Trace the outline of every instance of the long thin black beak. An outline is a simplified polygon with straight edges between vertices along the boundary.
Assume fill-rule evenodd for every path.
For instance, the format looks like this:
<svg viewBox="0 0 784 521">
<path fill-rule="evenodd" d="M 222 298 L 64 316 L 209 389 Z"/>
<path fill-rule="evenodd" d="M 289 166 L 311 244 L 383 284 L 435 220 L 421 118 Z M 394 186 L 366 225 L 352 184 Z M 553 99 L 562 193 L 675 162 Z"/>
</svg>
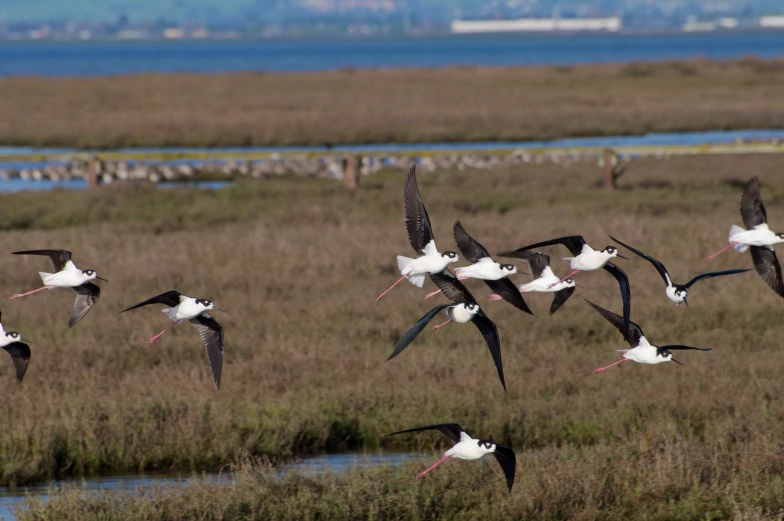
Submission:
<svg viewBox="0 0 784 521">
<path fill-rule="evenodd" d="M 579 284 L 576 284 L 575 282 L 575 286 L 580 288 L 585 289 L 585 286 L 583 286 Z"/>
<path fill-rule="evenodd" d="M 687 300 L 684 297 L 683 301 L 686 306 L 689 307 Z"/>
<path fill-rule="evenodd" d="M 99 276 L 95 275 L 97 276 L 95 278 L 103 281 L 108 282 L 108 280 Z"/>
<path fill-rule="evenodd" d="M 671 357 L 670 360 L 680 365 L 684 365 L 682 363 Z"/>
<path fill-rule="evenodd" d="M 220 311 L 224 313 L 228 313 L 228 312 L 222 309 L 215 307 L 213 307 L 213 311 L 214 310 Z"/>
<path fill-rule="evenodd" d="M 627 260 L 629 260 L 628 258 L 623 256 L 619 254 L 617 254 L 616 257 Z"/>
</svg>

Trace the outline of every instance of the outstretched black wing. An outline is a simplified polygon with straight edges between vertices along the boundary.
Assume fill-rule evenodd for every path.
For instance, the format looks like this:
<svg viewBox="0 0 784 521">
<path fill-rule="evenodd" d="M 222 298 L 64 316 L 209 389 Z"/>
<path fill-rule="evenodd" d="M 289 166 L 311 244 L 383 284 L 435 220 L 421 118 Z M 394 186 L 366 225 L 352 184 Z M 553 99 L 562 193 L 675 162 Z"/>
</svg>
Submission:
<svg viewBox="0 0 784 521">
<path fill-rule="evenodd" d="M 200 335 L 206 349 L 213 378 L 217 389 L 220 389 L 221 380 L 224 337 L 223 328 L 212 316 L 205 312 L 189 321 Z"/>
<path fill-rule="evenodd" d="M 403 430 L 388 434 L 386 436 L 398 435 L 399 434 L 417 432 L 429 430 L 437 430 L 441 432 L 455 443 L 461 442 L 461 433 L 464 433 L 470 437 L 467 432 L 462 429 L 458 424 L 452 423 L 444 423 L 413 428 L 411 429 Z"/>
<path fill-rule="evenodd" d="M 654 266 L 659 273 L 663 279 L 666 285 L 669 286 L 673 284 L 665 267 L 660 261 L 610 236 L 611 239 L 624 247 L 629 250 L 648 261 Z"/>
<path fill-rule="evenodd" d="M 624 318 L 585 299 L 584 300 L 598 312 L 617 329 L 621 332 L 627 342 L 633 348 L 637 347 L 640 342 L 640 338 L 644 336 L 644 334 L 640 326 L 633 322 L 629 321 L 629 335 L 624 334 Z"/>
<path fill-rule="evenodd" d="M 484 280 L 485 284 L 495 293 L 502 297 L 502 299 L 519 309 L 529 314 L 534 315 L 526 303 L 520 292 L 512 281 L 505 277 L 497 280 Z"/>
<path fill-rule="evenodd" d="M 748 269 L 732 269 L 734 270 L 729 270 L 714 272 L 705 273 L 697 276 L 693 278 L 688 282 L 684 286 L 688 288 L 698 281 L 706 278 L 710 278 L 714 277 L 734 274 L 746 272 L 752 270 Z"/>
<path fill-rule="evenodd" d="M 71 260 L 71 252 L 66 250 L 29 250 L 27 251 L 23 251 L 13 252 L 14 255 L 37 255 L 49 257 L 54 272 L 58 272 L 64 269 L 67 262 Z"/>
<path fill-rule="evenodd" d="M 546 246 L 561 244 L 568 248 L 571 253 L 575 256 L 579 255 L 582 251 L 583 247 L 586 243 L 582 236 L 566 236 L 529 245 L 512 251 L 497 254 L 502 257 L 514 257 L 514 254 L 525 251 Z"/>
<path fill-rule="evenodd" d="M 516 457 L 511 448 L 495 444 L 497 445 L 493 454 L 501 467 L 505 475 L 508 489 L 510 493 L 514 482 L 516 467 Z"/>
<path fill-rule="evenodd" d="M 552 316 L 571 296 L 575 292 L 576 288 L 573 286 L 561 290 L 554 293 L 553 300 L 549 311 L 549 315 Z"/>
<path fill-rule="evenodd" d="M 18 381 L 21 382 L 26 372 L 31 356 L 31 352 L 29 347 L 27 344 L 20 342 L 14 342 L 2 348 L 9 353 L 12 359 L 13 364 L 14 364 Z"/>
<path fill-rule="evenodd" d="M 407 231 L 410 243 L 414 250 L 419 253 L 423 253 L 424 249 L 433 239 L 431 224 L 419 191 L 416 178 L 416 164 L 414 164 L 408 173 L 404 187 L 404 201 L 405 219 Z"/>
<path fill-rule="evenodd" d="M 456 303 L 461 303 L 476 302 L 474 297 L 461 281 L 447 268 L 443 272 L 437 273 L 432 273 L 429 275 L 431 279 L 447 298 Z"/>
<path fill-rule="evenodd" d="M 784 280 L 782 280 L 782 271 L 781 266 L 774 251 L 771 250 L 766 247 L 761 247 L 751 246 L 750 248 L 752 257 L 756 270 L 760 276 L 770 288 L 774 290 L 779 296 L 784 297 Z"/>
<path fill-rule="evenodd" d="M 90 282 L 87 282 L 79 286 L 73 287 L 77 294 L 74 305 L 71 317 L 70 316 L 68 327 L 71 328 L 85 316 L 96 303 L 100 295 L 100 287 Z"/>
<path fill-rule="evenodd" d="M 550 258 L 547 254 L 535 251 L 515 251 L 499 254 L 498 256 L 503 257 L 516 258 L 527 262 L 530 268 L 533 279 L 538 279 L 541 275 L 545 268 L 549 267 Z"/>
<path fill-rule="evenodd" d="M 175 290 L 171 290 L 162 294 L 158 295 L 140 303 L 130 307 L 120 312 L 121 313 L 151 304 L 162 304 L 170 307 L 174 307 L 178 305 L 180 301 L 181 293 Z"/>
<path fill-rule="evenodd" d="M 622 298 L 623 306 L 623 312 L 624 328 L 621 332 L 626 338 L 629 332 L 630 316 L 630 302 L 631 298 L 630 293 L 630 287 L 628 278 L 624 271 L 619 268 L 611 262 L 607 262 L 603 268 L 605 270 L 612 274 L 614 278 L 618 281 Z"/>
<path fill-rule="evenodd" d="M 394 350 L 387 360 L 389 360 L 400 354 L 424 329 L 427 325 L 438 313 L 451 306 L 453 304 L 443 304 L 435 307 L 429 311 L 414 324 L 409 330 L 404 333 L 397 343 Z"/>
<path fill-rule="evenodd" d="M 500 340 L 496 326 L 480 309 L 474 317 L 472 321 L 481 333 L 486 342 L 492 357 L 500 380 L 506 393 L 506 388 L 501 356 Z"/>
<path fill-rule="evenodd" d="M 756 226 L 767 222 L 766 211 L 761 199 L 759 188 L 758 176 L 753 176 L 745 186 L 741 201 L 740 210 L 743 221 L 747 229 L 752 229 Z"/>
<path fill-rule="evenodd" d="M 455 241 L 460 251 L 467 260 L 472 263 L 477 263 L 480 259 L 490 257 L 488 251 L 477 241 L 470 236 L 464 229 L 458 219 L 454 225 L 453 232 Z"/>
</svg>

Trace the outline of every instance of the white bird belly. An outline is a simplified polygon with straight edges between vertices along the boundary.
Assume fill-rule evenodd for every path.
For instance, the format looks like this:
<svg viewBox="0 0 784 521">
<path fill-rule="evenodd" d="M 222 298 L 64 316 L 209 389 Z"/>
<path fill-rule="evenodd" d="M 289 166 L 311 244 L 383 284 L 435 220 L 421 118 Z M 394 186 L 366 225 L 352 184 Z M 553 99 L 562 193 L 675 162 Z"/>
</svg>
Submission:
<svg viewBox="0 0 784 521">
<path fill-rule="evenodd" d="M 639 363 L 648 364 L 657 364 L 665 361 L 661 357 L 657 356 L 657 349 L 653 346 L 648 345 L 646 346 L 639 346 L 633 349 L 627 351 L 622 355 L 626 358 Z"/>
<path fill-rule="evenodd" d="M 474 307 L 474 310 L 470 310 L 466 308 L 463 304 L 459 304 L 459 305 L 449 308 L 447 313 L 450 319 L 456 322 L 461 323 L 466 323 L 472 320 L 478 310 L 477 306 Z"/>
<path fill-rule="evenodd" d="M 667 296 L 670 300 L 674 302 L 679 303 L 683 302 L 683 298 L 675 294 L 676 288 L 673 286 L 668 286 L 665 291 Z"/>
<path fill-rule="evenodd" d="M 486 280 L 499 280 L 507 275 L 500 269 L 500 264 L 493 262 L 481 262 L 465 267 L 455 268 L 456 274 L 460 277 L 472 278 Z"/>
<path fill-rule="evenodd" d="M 552 277 L 546 276 L 541 277 L 519 287 L 520 292 L 553 292 L 558 291 L 558 287 L 547 288 L 552 284 L 558 283 L 560 279 L 553 275 Z"/>
<path fill-rule="evenodd" d="M 778 240 L 774 232 L 768 230 L 754 229 L 741 232 L 730 237 L 730 242 L 760 247 L 765 246 L 770 246 L 778 242 Z"/>
<path fill-rule="evenodd" d="M 600 251 L 592 251 L 590 252 L 585 252 L 576 257 L 571 259 L 570 265 L 573 270 L 588 271 L 593 271 L 603 268 L 609 259 L 608 255 Z"/>
<path fill-rule="evenodd" d="M 64 270 L 57 273 L 50 274 L 42 278 L 43 283 L 48 286 L 65 287 L 73 287 L 81 285 L 85 282 L 84 274 L 79 270 Z"/>
<path fill-rule="evenodd" d="M 468 460 L 474 460 L 482 457 L 489 452 L 482 449 L 479 445 L 476 440 L 462 441 L 454 445 L 450 450 L 446 451 L 445 455 L 459 459 Z"/>
<path fill-rule="evenodd" d="M 438 256 L 426 255 L 414 259 L 409 266 L 410 271 L 406 274 L 418 274 L 437 273 L 443 271 L 451 261 L 448 257 L 444 257 L 439 254 Z"/>
</svg>

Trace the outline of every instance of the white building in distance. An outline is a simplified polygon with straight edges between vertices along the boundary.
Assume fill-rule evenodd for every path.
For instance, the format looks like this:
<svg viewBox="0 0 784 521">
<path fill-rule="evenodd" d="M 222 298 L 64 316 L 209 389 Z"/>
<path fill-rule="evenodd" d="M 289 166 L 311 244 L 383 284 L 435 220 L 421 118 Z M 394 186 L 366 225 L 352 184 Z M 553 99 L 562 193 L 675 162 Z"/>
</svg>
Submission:
<svg viewBox="0 0 784 521">
<path fill-rule="evenodd" d="M 532 18 L 509 20 L 451 20 L 451 32 L 459 34 L 476 33 L 521 32 L 540 32 L 563 31 L 567 32 L 598 31 L 616 32 L 622 29 L 622 22 L 620 17 L 609 17 L 605 18 L 590 18 L 574 19 L 552 18 Z"/>
</svg>

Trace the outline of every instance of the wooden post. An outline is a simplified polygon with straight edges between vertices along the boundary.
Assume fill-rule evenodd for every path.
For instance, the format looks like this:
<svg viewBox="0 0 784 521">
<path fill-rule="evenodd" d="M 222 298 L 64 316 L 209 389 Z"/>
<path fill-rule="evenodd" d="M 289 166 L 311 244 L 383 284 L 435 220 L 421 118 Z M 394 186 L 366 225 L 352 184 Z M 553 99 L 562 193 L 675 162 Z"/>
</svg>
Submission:
<svg viewBox="0 0 784 521">
<path fill-rule="evenodd" d="M 87 177 L 86 177 L 88 189 L 93 189 L 97 187 L 97 158 L 94 156 L 90 156 L 87 160 Z"/>
<path fill-rule="evenodd" d="M 351 155 L 344 158 L 343 162 L 344 178 L 344 186 L 351 191 L 355 191 L 357 188 L 359 183 L 358 166 L 358 157 Z"/>
<path fill-rule="evenodd" d="M 613 170 L 614 168 L 613 162 L 614 156 L 613 151 L 609 148 L 605 148 L 603 152 L 603 156 L 604 176 L 603 185 L 606 190 L 614 190 L 615 186 L 615 179 Z"/>
</svg>

